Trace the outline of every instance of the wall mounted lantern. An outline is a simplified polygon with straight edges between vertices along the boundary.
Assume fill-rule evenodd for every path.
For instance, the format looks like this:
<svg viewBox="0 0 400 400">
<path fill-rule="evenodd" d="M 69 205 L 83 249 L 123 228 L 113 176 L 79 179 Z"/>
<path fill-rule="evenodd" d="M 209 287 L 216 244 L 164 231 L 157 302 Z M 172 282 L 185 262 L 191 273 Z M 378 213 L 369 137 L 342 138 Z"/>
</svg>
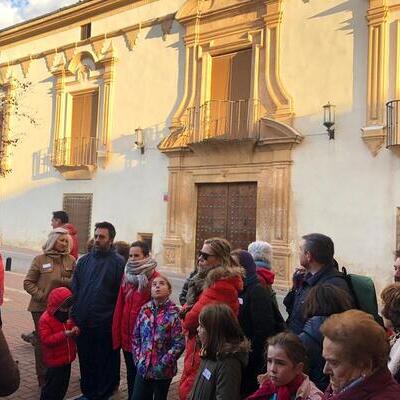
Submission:
<svg viewBox="0 0 400 400">
<path fill-rule="evenodd" d="M 135 129 L 135 144 L 138 149 L 140 149 L 141 154 L 144 154 L 144 139 L 143 130 L 139 127 Z"/>
<path fill-rule="evenodd" d="M 327 128 L 328 135 L 330 140 L 335 139 L 335 128 L 334 130 L 335 122 L 335 108 L 337 107 L 329 102 L 327 104 L 323 106 L 324 112 L 324 121 L 323 125 Z"/>
</svg>

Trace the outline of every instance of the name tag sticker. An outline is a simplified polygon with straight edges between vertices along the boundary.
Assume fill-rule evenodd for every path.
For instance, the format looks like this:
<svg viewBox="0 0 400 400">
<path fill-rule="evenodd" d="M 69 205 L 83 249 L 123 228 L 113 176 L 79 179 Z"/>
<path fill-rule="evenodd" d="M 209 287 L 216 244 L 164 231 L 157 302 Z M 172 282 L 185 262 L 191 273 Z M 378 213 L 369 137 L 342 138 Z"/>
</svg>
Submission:
<svg viewBox="0 0 400 400">
<path fill-rule="evenodd" d="M 43 264 L 42 268 L 44 269 L 48 269 L 52 268 L 52 264 L 50 263 L 46 264 Z"/>
<path fill-rule="evenodd" d="M 238 300 L 240 305 L 243 305 L 243 299 L 239 297 Z"/>
<path fill-rule="evenodd" d="M 208 380 L 210 380 L 211 376 L 211 372 L 206 368 L 205 368 L 202 373 L 203 377 Z"/>
</svg>

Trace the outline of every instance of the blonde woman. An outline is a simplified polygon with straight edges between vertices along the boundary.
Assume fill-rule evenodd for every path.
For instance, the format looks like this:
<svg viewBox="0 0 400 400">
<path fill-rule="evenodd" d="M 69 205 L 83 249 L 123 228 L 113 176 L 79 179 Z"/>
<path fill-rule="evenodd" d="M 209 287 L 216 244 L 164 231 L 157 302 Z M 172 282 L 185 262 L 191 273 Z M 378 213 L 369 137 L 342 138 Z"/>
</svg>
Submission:
<svg viewBox="0 0 400 400">
<path fill-rule="evenodd" d="M 50 232 L 48 239 L 43 248 L 43 254 L 35 257 L 24 281 L 24 289 L 31 295 L 31 299 L 28 308 L 32 315 L 36 332 L 39 319 L 42 314 L 46 309 L 48 295 L 54 288 L 63 286 L 67 287 L 71 286 L 73 272 L 75 267 L 75 258 L 70 255 L 70 238 L 67 230 L 63 228 L 56 228 Z M 45 381 L 46 368 L 42 360 L 40 344 L 37 340 L 35 346 L 35 358 L 36 370 L 39 386 L 43 385 Z"/>
<path fill-rule="evenodd" d="M 242 268 L 238 266 L 231 256 L 231 246 L 227 240 L 220 238 L 212 238 L 205 241 L 201 250 L 198 256 L 198 273 L 189 281 L 188 290 L 186 297 L 186 303 L 182 311 L 183 325 L 186 337 L 186 348 L 184 364 L 184 369 L 180 383 L 179 395 L 181 400 L 186 400 L 192 388 L 200 363 L 200 348 L 196 339 L 197 330 L 199 322 L 199 316 L 203 308 L 209 304 L 216 303 L 223 303 L 227 305 L 231 308 L 235 315 L 238 315 L 239 309 L 239 304 L 238 295 L 243 289 L 243 278 L 244 272 Z"/>
</svg>

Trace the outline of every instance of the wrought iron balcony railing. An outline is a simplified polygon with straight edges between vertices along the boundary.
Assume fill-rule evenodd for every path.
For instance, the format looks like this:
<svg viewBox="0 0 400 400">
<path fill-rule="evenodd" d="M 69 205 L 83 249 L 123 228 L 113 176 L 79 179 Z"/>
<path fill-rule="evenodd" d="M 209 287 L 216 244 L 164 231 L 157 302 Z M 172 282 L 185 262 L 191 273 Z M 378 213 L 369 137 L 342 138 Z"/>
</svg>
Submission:
<svg viewBox="0 0 400 400">
<path fill-rule="evenodd" d="M 387 121 L 387 147 L 400 146 L 400 100 L 393 100 L 386 103 Z"/>
<path fill-rule="evenodd" d="M 199 107 L 192 107 L 187 109 L 187 115 L 186 128 L 189 135 L 189 143 L 195 143 L 200 142 L 212 138 L 217 138 L 225 140 L 229 140 L 253 138 L 258 138 L 259 132 L 259 101 L 246 99 L 234 101 L 226 100 L 212 100 L 205 103 Z"/>
<path fill-rule="evenodd" d="M 98 139 L 93 137 L 69 137 L 55 140 L 53 152 L 53 157 L 52 161 L 54 166 L 67 166 L 71 167 L 88 166 L 96 165 L 97 161 L 97 157 Z"/>
</svg>

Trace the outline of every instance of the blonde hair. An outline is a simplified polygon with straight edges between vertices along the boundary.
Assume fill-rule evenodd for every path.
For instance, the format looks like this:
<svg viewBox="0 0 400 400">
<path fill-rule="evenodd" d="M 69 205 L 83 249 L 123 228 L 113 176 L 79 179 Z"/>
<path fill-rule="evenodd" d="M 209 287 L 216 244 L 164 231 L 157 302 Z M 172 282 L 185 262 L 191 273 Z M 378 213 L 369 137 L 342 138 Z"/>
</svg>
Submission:
<svg viewBox="0 0 400 400">
<path fill-rule="evenodd" d="M 60 227 L 54 229 L 49 233 L 48 238 L 46 242 L 42 247 L 43 251 L 45 254 L 50 252 L 54 250 L 54 246 L 59 237 L 63 235 L 67 235 L 68 241 L 68 249 L 62 254 L 69 254 L 70 252 L 71 247 L 72 239 L 69 234 L 68 230 Z"/>
<path fill-rule="evenodd" d="M 342 352 L 348 361 L 357 366 L 362 367 L 369 367 L 373 370 L 383 367 L 387 364 L 389 355 L 390 347 L 388 338 L 384 329 L 375 321 L 371 315 L 359 310 L 352 309 L 339 314 L 335 314 L 329 317 L 322 325 L 320 330 L 323 335 L 333 342 L 339 344 L 342 348 Z"/>
<path fill-rule="evenodd" d="M 231 253 L 231 244 L 225 239 L 216 237 L 214 238 L 206 239 L 203 243 L 210 246 L 213 252 L 213 255 L 221 259 L 221 266 L 228 267 L 237 266 L 236 261 L 232 258 Z"/>
</svg>

